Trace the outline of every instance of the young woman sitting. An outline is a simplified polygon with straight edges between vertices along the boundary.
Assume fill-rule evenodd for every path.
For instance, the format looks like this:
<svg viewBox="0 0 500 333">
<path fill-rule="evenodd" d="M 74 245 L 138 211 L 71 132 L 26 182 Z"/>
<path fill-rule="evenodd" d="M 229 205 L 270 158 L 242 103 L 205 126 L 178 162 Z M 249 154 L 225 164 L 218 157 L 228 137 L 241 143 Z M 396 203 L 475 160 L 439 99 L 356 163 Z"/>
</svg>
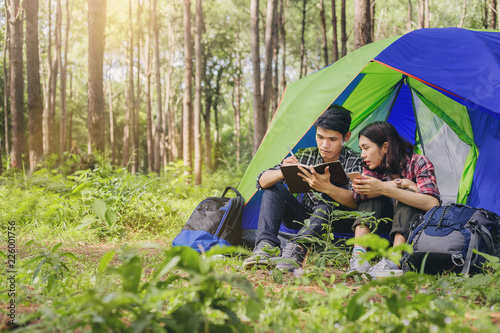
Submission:
<svg viewBox="0 0 500 333">
<path fill-rule="evenodd" d="M 411 225 L 415 220 L 419 213 L 423 213 L 435 206 L 440 205 L 440 195 L 432 162 L 426 157 L 413 152 L 413 146 L 399 135 L 394 126 L 387 122 L 375 122 L 362 129 L 359 134 L 359 144 L 363 166 L 362 178 L 353 179 L 353 197 L 359 203 L 358 211 L 374 212 L 374 216 L 378 219 L 387 217 L 392 218 L 393 222 L 390 237 L 394 246 L 406 242 Z M 349 268 L 348 274 L 353 272 L 366 273 L 374 277 L 378 270 L 398 269 L 398 264 L 384 258 L 372 267 L 368 262 L 361 264 L 359 255 L 366 252 L 365 248 L 355 244 Z M 373 230 L 373 225 L 368 222 L 363 224 L 358 218 L 353 225 L 355 236 L 357 238 L 369 233 Z"/>
</svg>

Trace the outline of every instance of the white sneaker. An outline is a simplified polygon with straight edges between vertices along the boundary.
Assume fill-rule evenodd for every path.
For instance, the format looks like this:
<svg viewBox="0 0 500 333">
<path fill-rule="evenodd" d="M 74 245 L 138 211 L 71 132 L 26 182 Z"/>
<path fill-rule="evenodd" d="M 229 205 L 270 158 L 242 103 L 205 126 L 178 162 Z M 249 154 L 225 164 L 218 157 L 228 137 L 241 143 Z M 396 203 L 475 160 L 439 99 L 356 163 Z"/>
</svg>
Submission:
<svg viewBox="0 0 500 333">
<path fill-rule="evenodd" d="M 399 267 L 393 262 L 392 261 L 385 258 L 382 258 L 379 262 L 370 268 L 366 273 L 372 277 L 372 279 L 376 279 L 376 272 L 384 270 L 399 270 Z"/>
<path fill-rule="evenodd" d="M 350 264 L 347 273 L 348 276 L 353 274 L 357 272 L 358 273 L 365 273 L 369 271 L 372 268 L 369 262 L 367 261 L 361 264 L 361 259 L 359 255 L 353 255 L 350 260 Z"/>
</svg>

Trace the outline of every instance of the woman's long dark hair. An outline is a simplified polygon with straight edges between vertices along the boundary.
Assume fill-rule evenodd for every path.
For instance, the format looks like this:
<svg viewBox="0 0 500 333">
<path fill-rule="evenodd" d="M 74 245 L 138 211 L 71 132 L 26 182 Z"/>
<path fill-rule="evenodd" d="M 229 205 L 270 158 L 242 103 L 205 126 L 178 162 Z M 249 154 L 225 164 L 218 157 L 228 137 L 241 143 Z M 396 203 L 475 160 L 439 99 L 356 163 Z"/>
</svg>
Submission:
<svg viewBox="0 0 500 333">
<path fill-rule="evenodd" d="M 413 145 L 399 135 L 399 134 L 392 124 L 385 122 L 375 122 L 368 125 L 359 132 L 358 139 L 362 135 L 364 136 L 381 148 L 386 141 L 388 144 L 387 151 L 378 168 L 382 171 L 388 171 L 393 174 L 399 174 L 406 163 L 406 155 L 411 155 L 414 149 Z M 365 164 L 364 168 L 368 168 Z"/>
</svg>

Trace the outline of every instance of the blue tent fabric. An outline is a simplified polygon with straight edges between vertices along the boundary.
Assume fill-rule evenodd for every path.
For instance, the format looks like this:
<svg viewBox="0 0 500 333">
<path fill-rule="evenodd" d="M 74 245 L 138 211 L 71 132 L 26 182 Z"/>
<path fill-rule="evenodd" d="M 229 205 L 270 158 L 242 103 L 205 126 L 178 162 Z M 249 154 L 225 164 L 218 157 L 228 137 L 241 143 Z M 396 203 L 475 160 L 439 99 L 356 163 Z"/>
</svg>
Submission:
<svg viewBox="0 0 500 333">
<path fill-rule="evenodd" d="M 469 114 L 474 135 L 475 142 L 479 149 L 479 156 L 477 161 L 472 185 L 468 200 L 468 204 L 475 207 L 479 207 L 491 210 L 500 215 L 500 121 L 488 113 L 469 109 Z"/>
<path fill-rule="evenodd" d="M 499 102 L 500 90 L 500 36 L 499 32 L 475 31 L 457 28 L 433 28 L 413 31 L 403 36 L 390 45 L 377 56 L 375 60 L 404 72 L 436 87 L 444 90 L 483 107 L 492 113 L 500 114 Z"/>
<path fill-rule="evenodd" d="M 413 112 L 412 99 L 410 88 L 406 84 L 402 84 L 400 88 L 399 93 L 390 113 L 389 118 L 386 120 L 393 125 L 401 136 L 410 142 L 410 143 L 415 144 L 415 138 L 416 124 L 414 114 Z"/>
</svg>

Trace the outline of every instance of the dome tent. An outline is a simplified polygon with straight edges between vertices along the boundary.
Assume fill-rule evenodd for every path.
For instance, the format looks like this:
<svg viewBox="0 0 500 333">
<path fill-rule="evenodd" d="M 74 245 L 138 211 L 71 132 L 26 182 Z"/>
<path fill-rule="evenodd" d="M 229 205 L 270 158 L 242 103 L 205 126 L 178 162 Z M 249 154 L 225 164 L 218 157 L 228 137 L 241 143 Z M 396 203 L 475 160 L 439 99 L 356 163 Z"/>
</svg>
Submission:
<svg viewBox="0 0 500 333">
<path fill-rule="evenodd" d="M 353 135 L 347 145 L 359 151 L 357 137 L 359 130 L 371 122 L 385 120 L 393 124 L 401 135 L 414 144 L 416 152 L 427 155 L 435 165 L 438 184 L 444 202 L 458 202 L 500 213 L 500 31 L 482 31 L 453 28 L 418 29 L 403 36 L 378 41 L 365 46 L 344 57 L 335 63 L 288 86 L 262 143 L 248 167 L 238 189 L 247 200 L 243 215 L 243 229 L 256 229 L 261 195 L 255 186 L 256 178 L 260 172 L 279 163 L 288 154 L 287 145 L 292 146 L 294 152 L 302 147 L 316 146 L 314 122 L 332 103 L 342 105 L 353 112 L 351 128 Z"/>
</svg>

